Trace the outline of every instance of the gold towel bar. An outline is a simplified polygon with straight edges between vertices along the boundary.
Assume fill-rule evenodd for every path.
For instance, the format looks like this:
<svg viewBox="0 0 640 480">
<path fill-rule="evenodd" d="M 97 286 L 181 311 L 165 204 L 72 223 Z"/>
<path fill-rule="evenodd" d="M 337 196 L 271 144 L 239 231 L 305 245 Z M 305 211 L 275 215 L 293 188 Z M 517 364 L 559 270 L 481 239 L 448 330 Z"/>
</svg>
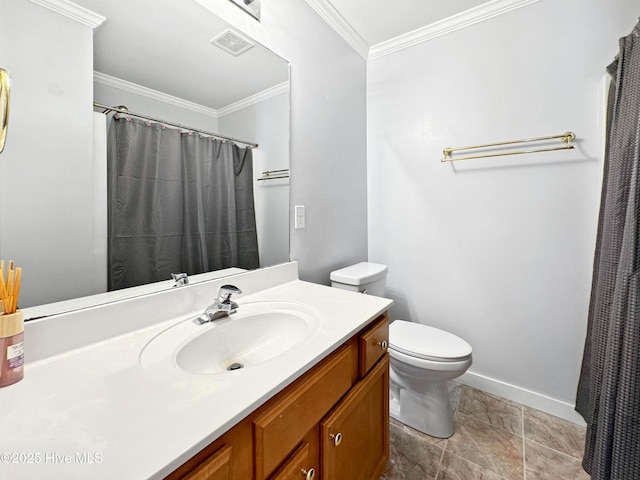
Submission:
<svg viewBox="0 0 640 480">
<path fill-rule="evenodd" d="M 281 169 L 277 170 L 266 171 L 262 172 L 262 177 L 257 179 L 257 181 L 273 180 L 276 179 L 289 178 L 289 169 Z"/>
<path fill-rule="evenodd" d="M 569 149 L 574 149 L 575 147 L 572 143 L 576 135 L 572 132 L 566 132 L 561 135 L 541 137 L 525 139 L 503 142 L 464 147 L 448 148 L 443 149 L 443 157 L 440 162 L 447 162 L 472 159 L 503 156 L 524 154 L 529 153 L 535 153 Z M 558 139 L 565 144 L 564 146 L 507 152 L 489 154 L 477 155 L 456 158 L 452 158 L 452 153 L 456 151 L 476 149 L 515 144 L 551 140 Z"/>
</svg>

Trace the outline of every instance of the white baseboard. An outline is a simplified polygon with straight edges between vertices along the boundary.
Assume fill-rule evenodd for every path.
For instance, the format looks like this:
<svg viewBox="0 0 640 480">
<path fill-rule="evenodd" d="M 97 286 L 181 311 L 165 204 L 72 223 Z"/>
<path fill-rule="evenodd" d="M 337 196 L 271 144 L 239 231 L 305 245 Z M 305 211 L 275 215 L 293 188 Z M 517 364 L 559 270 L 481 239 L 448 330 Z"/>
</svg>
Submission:
<svg viewBox="0 0 640 480">
<path fill-rule="evenodd" d="M 575 405 L 535 392 L 472 372 L 468 371 L 456 380 L 458 382 L 485 392 L 511 400 L 530 407 L 564 419 L 580 425 L 586 425 L 583 419 L 575 410 Z"/>
</svg>

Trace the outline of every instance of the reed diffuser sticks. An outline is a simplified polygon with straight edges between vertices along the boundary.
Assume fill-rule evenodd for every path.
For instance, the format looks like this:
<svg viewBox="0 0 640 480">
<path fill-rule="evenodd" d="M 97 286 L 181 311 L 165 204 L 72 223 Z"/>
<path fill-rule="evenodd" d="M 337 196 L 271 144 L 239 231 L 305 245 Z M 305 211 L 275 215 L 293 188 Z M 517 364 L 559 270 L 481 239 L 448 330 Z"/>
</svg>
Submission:
<svg viewBox="0 0 640 480">
<path fill-rule="evenodd" d="M 7 315 L 15 313 L 17 309 L 21 280 L 22 268 L 18 267 L 14 269 L 14 262 L 9 260 L 9 268 L 5 278 L 5 261 L 0 259 L 0 300 L 2 304 L 3 314 Z"/>
</svg>

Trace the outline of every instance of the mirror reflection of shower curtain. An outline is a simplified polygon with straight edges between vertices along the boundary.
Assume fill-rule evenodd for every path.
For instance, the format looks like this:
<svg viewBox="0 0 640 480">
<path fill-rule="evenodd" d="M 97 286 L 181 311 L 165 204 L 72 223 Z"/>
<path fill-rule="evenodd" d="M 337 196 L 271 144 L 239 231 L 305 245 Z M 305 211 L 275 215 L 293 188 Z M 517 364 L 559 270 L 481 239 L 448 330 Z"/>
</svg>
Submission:
<svg viewBox="0 0 640 480">
<path fill-rule="evenodd" d="M 109 291 L 169 279 L 172 273 L 185 272 L 191 275 L 231 267 L 252 269 L 259 267 L 252 175 L 252 151 L 232 143 L 201 136 L 196 133 L 191 134 L 134 118 L 117 115 L 111 123 L 108 144 Z"/>
<path fill-rule="evenodd" d="M 607 138 L 604 175 L 586 339 L 576 403 L 576 409 L 587 422 L 586 442 L 583 466 L 594 480 L 613 480 L 640 479 L 640 189 L 640 21 L 632 33 L 620 40 L 620 53 L 608 70 L 612 77 L 608 101 Z"/>
</svg>

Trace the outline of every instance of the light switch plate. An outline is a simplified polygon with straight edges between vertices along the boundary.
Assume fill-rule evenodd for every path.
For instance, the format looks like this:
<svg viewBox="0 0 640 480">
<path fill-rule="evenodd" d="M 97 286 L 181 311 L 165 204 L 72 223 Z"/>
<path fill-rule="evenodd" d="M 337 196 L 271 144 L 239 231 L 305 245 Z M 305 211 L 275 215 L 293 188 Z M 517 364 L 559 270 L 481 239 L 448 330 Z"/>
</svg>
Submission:
<svg viewBox="0 0 640 480">
<path fill-rule="evenodd" d="M 305 206 L 303 205 L 296 205 L 295 208 L 295 229 L 301 229 L 305 228 L 306 218 L 305 210 Z"/>
</svg>

